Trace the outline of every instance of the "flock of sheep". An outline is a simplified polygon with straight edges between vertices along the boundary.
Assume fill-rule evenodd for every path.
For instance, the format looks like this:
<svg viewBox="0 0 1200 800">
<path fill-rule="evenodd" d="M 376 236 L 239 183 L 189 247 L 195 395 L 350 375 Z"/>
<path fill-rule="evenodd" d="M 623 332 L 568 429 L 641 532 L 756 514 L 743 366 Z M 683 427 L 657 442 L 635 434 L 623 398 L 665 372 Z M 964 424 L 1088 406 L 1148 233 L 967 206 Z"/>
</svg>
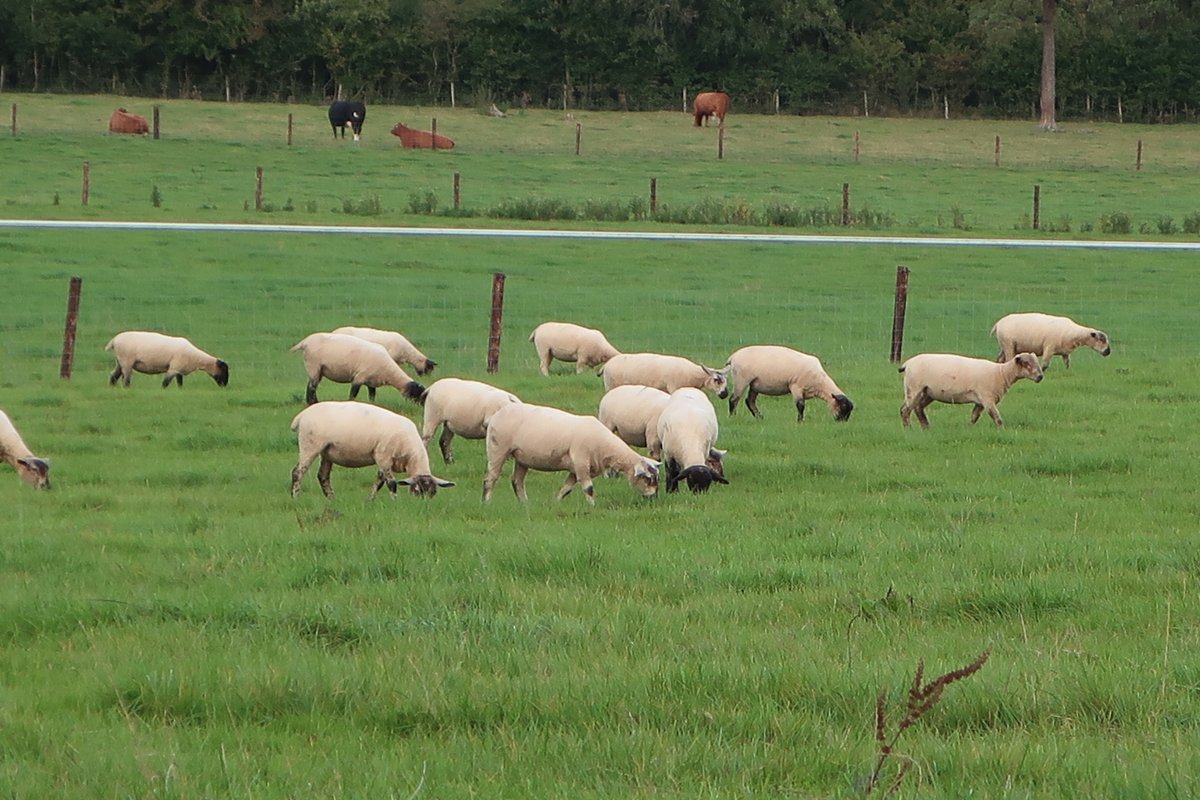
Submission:
<svg viewBox="0 0 1200 800">
<path fill-rule="evenodd" d="M 453 463 L 452 437 L 486 440 L 487 463 L 482 499 L 489 501 L 506 461 L 513 460 L 512 485 L 520 501 L 527 499 L 524 483 L 528 470 L 567 472 L 559 500 L 578 486 L 593 505 L 596 476 L 621 473 L 642 496 L 654 496 L 664 467 L 667 491 L 674 492 L 682 481 L 694 492 L 706 491 L 713 483 L 728 483 L 723 466 L 725 451 L 715 448 L 719 423 L 706 391 L 727 399 L 731 416 L 744 395 L 749 411 L 758 418 L 757 397 L 791 395 L 801 421 L 807 399 L 821 399 L 837 421 L 848 421 L 854 406 L 815 357 L 780 345 L 751 345 L 735 351 L 720 370 L 678 356 L 617 351 L 601 331 L 566 322 L 545 322 L 530 335 L 544 376 L 554 360 L 576 363 L 577 373 L 601 367 L 605 391 L 595 417 L 527 403 L 508 391 L 477 381 L 443 377 L 426 388 L 403 371 L 405 363 L 424 376 L 437 365 L 398 332 L 348 326 L 307 336 L 291 349 L 302 353 L 308 377 L 305 408 L 292 419 L 291 429 L 298 434 L 299 458 L 292 472 L 291 492 L 294 497 L 307 470 L 319 457 L 318 481 L 326 497 L 333 498 L 330 475 L 334 465 L 352 468 L 375 466 L 378 475 L 370 497 L 386 486 L 394 495 L 403 484 L 415 495 L 428 497 L 455 483 L 433 475 L 427 446 L 440 426 L 439 448 L 446 464 Z M 1069 368 L 1071 352 L 1081 346 L 1109 355 L 1108 335 L 1065 318 L 1035 312 L 1005 315 L 991 330 L 1001 346 L 997 362 L 940 352 L 913 356 L 900 367 L 905 392 L 900 418 L 907 427 L 914 412 L 923 428 L 929 425 L 925 410 L 933 402 L 973 405 L 972 424 L 986 411 L 998 427 L 1003 424 L 996 405 L 1019 378 L 1042 381 L 1044 367 L 1057 355 Z M 182 338 L 146 331 L 128 331 L 115 335 L 105 347 L 117 360 L 109 382 L 128 386 L 133 372 L 163 375 L 162 386 L 203 370 L 222 386 L 228 385 L 229 365 Z M 0 410 L 0 457 L 34 488 L 49 488 L 49 461 L 32 453 L 6 414 Z M 425 408 L 422 429 L 406 417 L 374 405 L 353 401 L 364 385 L 372 402 L 380 386 L 391 386 Z M 322 379 L 350 384 L 350 401 L 318 401 L 316 390 Z"/>
</svg>

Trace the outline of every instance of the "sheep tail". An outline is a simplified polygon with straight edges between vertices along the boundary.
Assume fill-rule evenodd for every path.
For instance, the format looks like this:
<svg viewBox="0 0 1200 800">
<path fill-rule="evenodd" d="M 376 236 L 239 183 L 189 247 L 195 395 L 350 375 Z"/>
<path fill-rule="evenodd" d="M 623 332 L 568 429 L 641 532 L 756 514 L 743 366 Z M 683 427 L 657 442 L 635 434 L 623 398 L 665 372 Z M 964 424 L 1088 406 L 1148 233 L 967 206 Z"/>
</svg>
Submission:
<svg viewBox="0 0 1200 800">
<path fill-rule="evenodd" d="M 296 344 L 289 349 L 289 352 L 294 352 L 298 351 L 303 350 L 307 347 L 308 338 L 307 337 Z"/>
<path fill-rule="evenodd" d="M 290 430 L 294 432 L 298 430 L 300 423 L 300 418 L 304 412 L 302 411 L 295 416 L 292 421 L 290 426 Z"/>
<path fill-rule="evenodd" d="M 907 365 L 903 365 L 898 368 L 898 372 L 901 373 L 905 372 L 906 366 Z"/>
<path fill-rule="evenodd" d="M 103 349 L 106 351 L 112 351 L 114 347 L 115 337 L 112 339 L 110 339 Z"/>
</svg>

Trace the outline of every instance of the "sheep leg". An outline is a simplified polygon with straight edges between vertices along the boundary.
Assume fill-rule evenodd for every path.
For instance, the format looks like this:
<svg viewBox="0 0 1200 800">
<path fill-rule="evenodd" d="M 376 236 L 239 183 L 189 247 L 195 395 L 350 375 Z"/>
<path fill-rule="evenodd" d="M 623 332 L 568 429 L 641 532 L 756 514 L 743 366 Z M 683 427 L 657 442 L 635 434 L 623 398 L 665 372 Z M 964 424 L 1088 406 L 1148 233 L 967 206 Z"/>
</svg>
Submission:
<svg viewBox="0 0 1200 800">
<path fill-rule="evenodd" d="M 556 496 L 556 499 L 561 501 L 563 499 L 572 491 L 578 481 L 577 476 L 573 473 L 568 473 L 567 477 Z"/>
<path fill-rule="evenodd" d="M 755 418 L 761 419 L 762 416 L 757 406 L 757 399 L 759 394 L 751 384 L 748 388 L 745 404 Z"/>
<path fill-rule="evenodd" d="M 377 387 L 372 385 L 368 385 L 368 397 L 371 402 L 375 402 L 377 390 Z"/>
<path fill-rule="evenodd" d="M 504 464 L 509 455 L 509 452 L 493 452 L 489 447 L 488 458 L 488 468 L 484 478 L 483 489 L 483 501 L 486 502 L 490 501 L 496 483 L 499 477 Z"/>
<path fill-rule="evenodd" d="M 377 479 L 369 495 L 369 500 L 373 500 L 379 490 L 386 484 L 394 499 L 397 493 L 397 489 L 398 485 L 390 469 L 380 468 L 377 474 Z"/>
<path fill-rule="evenodd" d="M 585 475 L 585 477 L 579 482 L 582 487 L 583 493 L 590 506 L 595 506 L 594 491 L 594 486 L 593 481 L 590 475 Z"/>
<path fill-rule="evenodd" d="M 991 404 L 986 407 L 987 412 L 998 428 L 1005 426 L 995 404 Z M 972 421 L 978 417 L 983 407 L 979 406 L 976 406 Z"/>
<path fill-rule="evenodd" d="M 291 494 L 294 499 L 298 495 L 301 481 L 315 458 L 316 454 L 306 457 L 303 453 L 297 465 L 292 472 Z"/>
<path fill-rule="evenodd" d="M 117 365 L 110 375 L 109 381 L 110 385 L 115 385 L 122 376 L 123 372 L 122 368 L 118 361 Z"/>
<path fill-rule="evenodd" d="M 320 376 L 310 378 L 306 388 L 306 404 L 311 405 L 318 402 L 316 391 L 316 388 L 320 381 Z"/>
<path fill-rule="evenodd" d="M 933 401 L 926 390 L 923 389 L 921 393 L 913 400 L 912 407 L 922 428 L 926 429 L 929 428 L 929 421 L 926 415 L 925 410 Z"/>
<path fill-rule="evenodd" d="M 549 376 L 550 374 L 549 369 L 552 359 L 549 349 L 538 348 L 539 364 L 540 373 L 544 376 Z"/>
<path fill-rule="evenodd" d="M 668 459 L 666 466 L 667 468 L 667 492 L 672 493 L 677 492 L 681 472 L 679 464 L 673 459 Z"/>
<path fill-rule="evenodd" d="M 736 390 L 729 396 L 729 412 L 732 417 L 735 414 L 736 408 L 741 399 L 742 395 L 745 391 L 745 387 Z"/>
<path fill-rule="evenodd" d="M 325 496 L 331 500 L 335 497 L 330 481 L 330 476 L 333 464 L 323 453 L 322 455 L 321 465 L 318 471 L 318 481 Z"/>
<path fill-rule="evenodd" d="M 444 425 L 442 434 L 439 439 L 439 447 L 445 463 L 450 464 L 454 463 L 454 458 L 452 446 L 452 440 L 454 435 L 448 425 Z"/>
<path fill-rule="evenodd" d="M 797 420 L 799 422 L 803 422 L 805 410 L 805 400 L 802 398 L 795 400 L 795 406 L 796 406 L 798 415 Z"/>
<path fill-rule="evenodd" d="M 527 502 L 528 498 L 524 483 L 526 475 L 528 471 L 528 467 L 516 461 L 513 471 L 511 481 L 514 491 L 518 499 L 522 502 Z"/>
<path fill-rule="evenodd" d="M 1070 369 L 1070 355 L 1067 353 L 1062 353 L 1061 357 L 1065 368 Z"/>
<path fill-rule="evenodd" d="M 355 383 L 351 383 L 351 386 L 349 394 L 349 399 L 356 399 L 361 389 L 363 384 Z"/>
</svg>

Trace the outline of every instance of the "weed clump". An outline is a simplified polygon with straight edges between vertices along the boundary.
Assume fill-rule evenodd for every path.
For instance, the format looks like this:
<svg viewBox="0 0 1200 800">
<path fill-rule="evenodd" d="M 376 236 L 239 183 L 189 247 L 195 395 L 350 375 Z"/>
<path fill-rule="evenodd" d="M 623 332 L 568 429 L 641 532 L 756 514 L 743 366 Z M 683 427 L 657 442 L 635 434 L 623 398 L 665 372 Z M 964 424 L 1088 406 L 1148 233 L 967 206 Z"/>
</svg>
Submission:
<svg viewBox="0 0 1200 800">
<path fill-rule="evenodd" d="M 946 687 L 953 683 L 969 677 L 979 671 L 990 656 L 990 649 L 982 652 L 978 658 L 966 667 L 948 672 L 927 683 L 922 683 L 924 672 L 923 660 L 919 662 L 911 685 L 908 691 L 906 713 L 889 735 L 886 714 L 887 692 L 881 691 L 876 702 L 875 725 L 875 739 L 878 746 L 875 768 L 867 779 L 863 793 L 868 796 L 881 785 L 884 774 L 893 759 L 898 759 L 899 763 L 884 795 L 892 794 L 898 790 L 912 763 L 911 757 L 896 753 L 895 747 L 902 733 L 918 721 L 939 702 Z"/>
</svg>

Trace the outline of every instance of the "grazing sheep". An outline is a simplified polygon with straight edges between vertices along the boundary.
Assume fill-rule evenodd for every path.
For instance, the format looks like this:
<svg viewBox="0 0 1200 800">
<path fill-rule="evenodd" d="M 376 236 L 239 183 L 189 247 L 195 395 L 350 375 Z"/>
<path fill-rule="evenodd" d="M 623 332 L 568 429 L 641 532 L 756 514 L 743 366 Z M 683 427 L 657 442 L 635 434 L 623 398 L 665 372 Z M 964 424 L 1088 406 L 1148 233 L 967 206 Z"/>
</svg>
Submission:
<svg viewBox="0 0 1200 800">
<path fill-rule="evenodd" d="M 33 454 L 27 446 L 7 415 L 0 409 L 0 460 L 12 466 L 23 480 L 35 489 L 50 489 L 49 468 L 48 461 Z"/>
<path fill-rule="evenodd" d="M 568 475 L 557 496 L 560 501 L 579 483 L 588 502 L 595 505 L 593 478 L 608 472 L 622 473 L 634 488 L 648 498 L 658 491 L 658 462 L 639 455 L 594 417 L 574 415 L 554 408 L 519 403 L 506 405 L 491 417 L 486 438 L 488 465 L 483 487 L 483 501 L 489 502 L 504 463 L 511 457 L 515 463 L 511 483 L 519 500 L 528 501 L 524 481 L 529 469 L 544 471 L 568 471 Z"/>
<path fill-rule="evenodd" d="M 320 455 L 321 463 L 318 473 L 318 481 L 325 495 L 332 500 L 334 493 L 330 483 L 330 475 L 333 465 L 355 468 L 376 465 L 379 474 L 369 496 L 372 500 L 385 483 L 394 496 L 398 485 L 408 485 L 412 494 L 424 497 L 433 497 L 439 488 L 454 486 L 452 482 L 432 476 L 427 452 L 415 425 L 411 420 L 381 407 L 349 401 L 327 401 L 308 406 L 294 417 L 290 430 L 298 432 L 299 460 L 292 473 L 291 494 L 297 497 L 301 480 L 313 461 Z M 407 477 L 397 482 L 393 472 L 405 472 Z"/>
<path fill-rule="evenodd" d="M 227 363 L 199 349 L 185 338 L 144 331 L 126 331 L 116 335 L 105 346 L 105 351 L 113 351 L 116 359 L 116 367 L 110 375 L 110 386 L 121 380 L 124 386 L 130 386 L 131 374 L 135 371 L 145 374 L 165 374 L 161 385 L 166 388 L 173 378 L 181 387 L 185 375 L 201 370 L 209 374 L 220 387 L 228 384 L 229 368 Z"/>
<path fill-rule="evenodd" d="M 311 405 L 319 402 L 315 390 L 323 377 L 335 382 L 351 384 L 350 399 L 356 398 L 362 386 L 367 386 L 370 400 L 375 401 L 377 386 L 392 386 L 418 404 L 426 388 L 410 378 L 396 363 L 383 346 L 347 334 L 315 333 L 306 337 L 291 348 L 291 352 L 302 351 L 309 380 L 306 393 L 306 402 Z"/>
<path fill-rule="evenodd" d="M 1065 367 L 1070 368 L 1070 352 L 1081 346 L 1087 346 L 1107 357 L 1111 351 L 1108 336 L 1102 331 L 1080 325 L 1069 318 L 1039 313 L 1014 313 L 1003 317 L 995 323 L 991 332 L 1001 345 L 997 361 L 1007 361 L 1019 352 L 1032 352 L 1037 354 L 1043 367 L 1048 368 L 1054 355 L 1061 357 Z"/>
<path fill-rule="evenodd" d="M 510 404 L 521 402 L 519 398 L 506 391 L 482 382 L 452 378 L 443 378 L 432 383 L 423 396 L 424 416 L 422 439 L 426 446 L 440 424 L 444 427 L 438 443 L 445 462 L 450 465 L 454 460 L 451 442 L 455 434 L 467 439 L 484 439 L 490 419 L 500 409 Z"/>
<path fill-rule="evenodd" d="M 601 331 L 565 322 L 545 322 L 536 327 L 528 339 L 534 344 L 538 354 L 541 375 L 548 375 L 552 359 L 576 363 L 577 375 L 604 363 L 620 353 L 607 339 Z"/>
<path fill-rule="evenodd" d="M 658 436 L 658 417 L 670 398 L 670 394 L 653 387 L 630 384 L 614 387 L 603 396 L 599 404 L 598 419 L 628 445 L 647 448 L 651 459 L 660 459 L 661 443 Z"/>
<path fill-rule="evenodd" d="M 713 447 L 718 435 L 718 422 L 712 404 L 701 390 L 686 386 L 672 393 L 658 420 L 658 437 L 661 441 L 662 459 L 666 467 L 668 493 L 677 491 L 679 480 L 684 479 L 693 493 L 706 492 L 713 482 L 729 484 L 724 476 L 723 463 L 724 452 Z"/>
<path fill-rule="evenodd" d="M 903 424 L 907 427 L 910 423 L 910 413 L 915 412 L 923 429 L 930 426 L 924 409 L 934 401 L 954 404 L 974 403 L 970 421 L 973 425 L 986 409 L 998 428 L 1003 426 L 1003 421 L 997 409 L 997 405 L 1009 388 L 1019 379 L 1026 378 L 1039 383 L 1043 377 L 1043 371 L 1034 353 L 1021 353 L 1003 363 L 951 354 L 920 354 L 909 359 L 898 369 L 903 375 L 905 401 L 900 411 Z"/>
<path fill-rule="evenodd" d="M 687 386 L 711 391 L 722 399 L 728 395 L 727 376 L 722 370 L 714 370 L 679 356 L 649 353 L 617 354 L 605 364 L 602 373 L 606 392 L 619 385 L 637 384 L 657 388 L 668 393 Z"/>
<path fill-rule="evenodd" d="M 741 348 L 729 357 L 725 370 L 732 373 L 733 390 L 729 399 L 729 411 L 732 416 L 743 393 L 747 392 L 746 407 L 755 417 L 762 418 L 756 403 L 758 395 L 777 396 L 790 394 L 794 400 L 798 415 L 797 420 L 803 422 L 806 399 L 822 398 L 827 404 L 836 421 L 848 421 L 854 405 L 825 371 L 818 358 L 784 346 L 768 345 L 754 345 Z"/>
<path fill-rule="evenodd" d="M 366 327 L 345 326 L 333 329 L 332 333 L 352 335 L 383 346 L 398 365 L 409 364 L 421 376 L 431 373 L 437 364 L 418 349 L 404 336 L 397 332 Z"/>
</svg>

